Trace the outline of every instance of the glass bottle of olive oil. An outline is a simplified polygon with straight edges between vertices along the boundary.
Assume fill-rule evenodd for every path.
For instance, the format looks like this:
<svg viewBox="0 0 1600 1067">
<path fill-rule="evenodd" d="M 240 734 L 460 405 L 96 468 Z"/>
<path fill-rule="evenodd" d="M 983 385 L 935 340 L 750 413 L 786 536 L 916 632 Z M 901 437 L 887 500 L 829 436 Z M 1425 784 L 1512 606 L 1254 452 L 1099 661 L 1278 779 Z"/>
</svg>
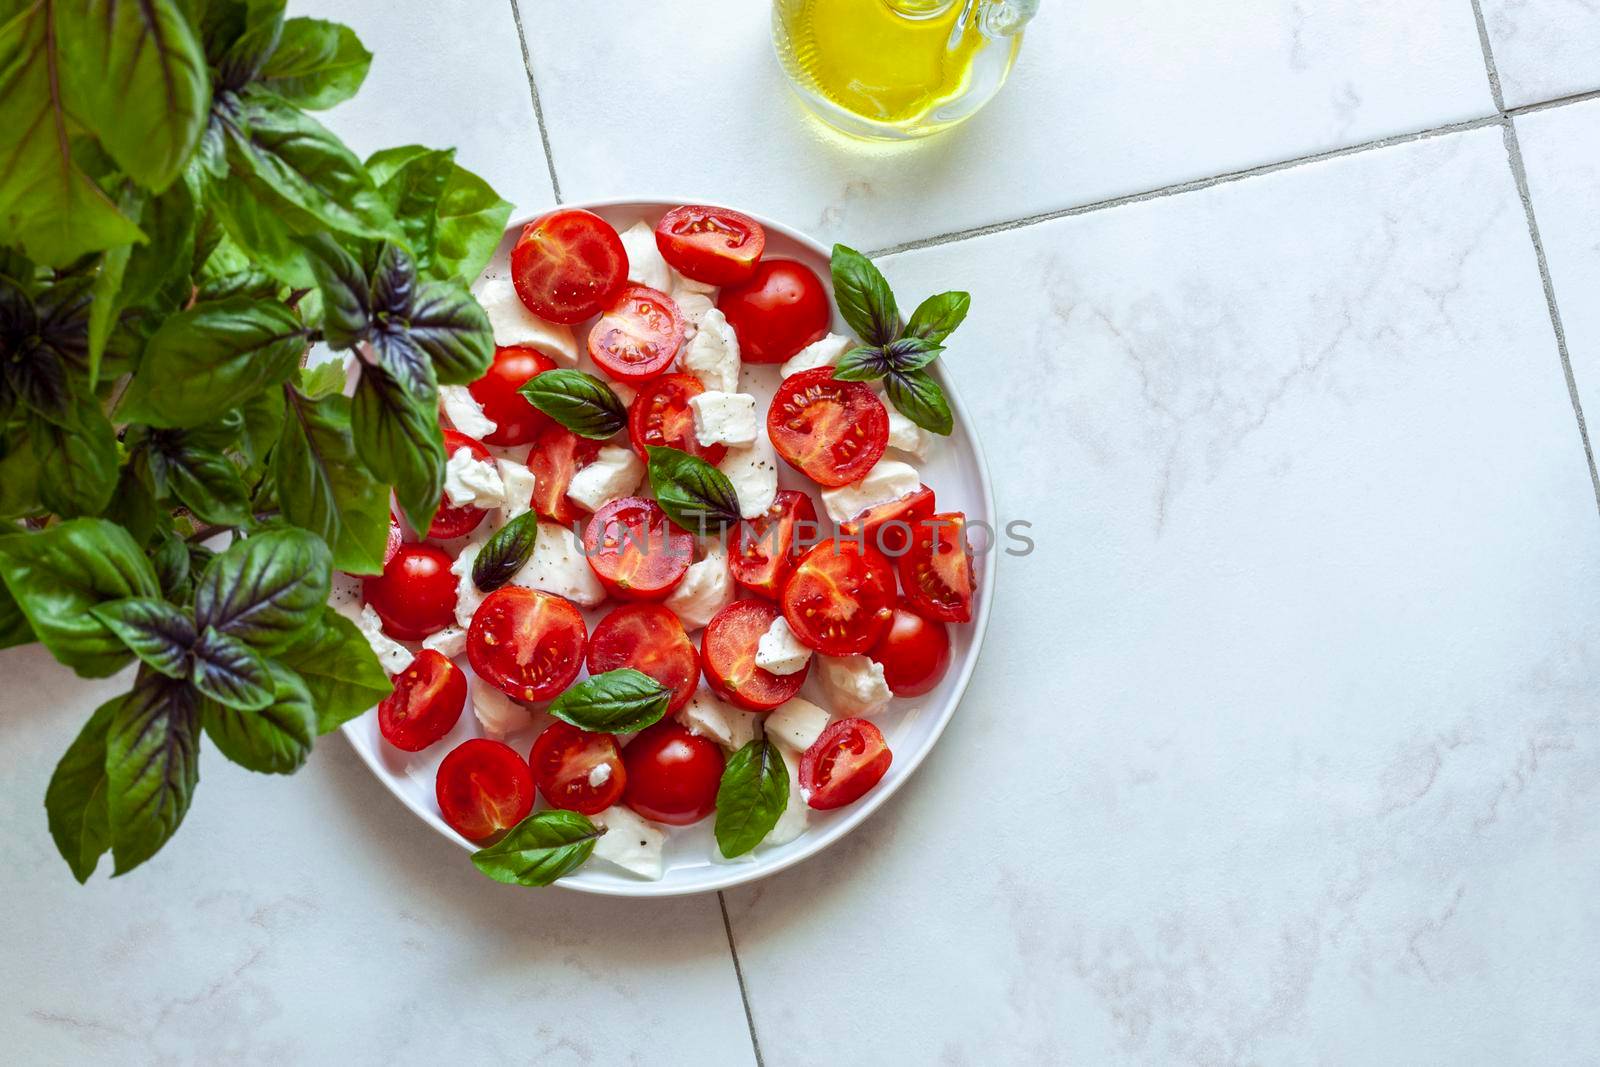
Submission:
<svg viewBox="0 0 1600 1067">
<path fill-rule="evenodd" d="M 898 140 L 924 136 L 949 127 L 972 115 L 1001 88 L 1021 45 L 1023 27 L 1036 10 L 1038 0 L 773 0 L 773 39 L 780 61 L 798 94 L 822 119 L 845 132 L 868 138 Z"/>
</svg>

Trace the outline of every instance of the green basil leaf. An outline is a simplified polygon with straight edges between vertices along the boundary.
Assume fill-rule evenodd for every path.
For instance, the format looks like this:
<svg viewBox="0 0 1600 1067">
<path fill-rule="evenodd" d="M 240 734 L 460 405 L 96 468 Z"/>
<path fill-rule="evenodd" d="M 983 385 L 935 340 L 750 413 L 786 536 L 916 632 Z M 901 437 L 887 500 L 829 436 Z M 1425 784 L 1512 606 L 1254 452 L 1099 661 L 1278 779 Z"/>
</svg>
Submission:
<svg viewBox="0 0 1600 1067">
<path fill-rule="evenodd" d="M 357 259 L 325 233 L 301 240 L 323 301 L 323 331 L 328 344 L 336 350 L 348 349 L 369 334 L 373 317 L 370 282 Z"/>
<path fill-rule="evenodd" d="M 152 447 L 149 459 L 158 484 L 165 484 L 179 501 L 203 522 L 228 526 L 246 525 L 251 519 L 249 492 L 237 467 L 219 451 L 198 446 L 184 438 L 164 447 Z"/>
<path fill-rule="evenodd" d="M 640 730 L 660 720 L 665 713 L 671 697 L 671 690 L 642 672 L 629 668 L 621 668 L 593 676 L 573 686 L 556 698 L 548 708 L 549 715 L 591 732 L 624 733 Z"/>
<path fill-rule="evenodd" d="M 226 234 L 228 246 L 237 248 L 249 260 L 239 266 L 257 266 L 285 284 L 297 288 L 314 288 L 316 283 L 299 240 L 304 228 L 315 228 L 315 223 L 288 207 L 268 188 L 228 173 L 224 166 L 222 177 L 209 184 L 206 199 L 211 214 Z"/>
<path fill-rule="evenodd" d="M 149 487 L 139 474 L 140 463 L 136 460 L 123 466 L 109 505 L 102 513 L 102 517 L 126 529 L 138 544 L 147 546 L 157 535 L 170 530 L 172 525 L 171 511 L 157 503 Z"/>
<path fill-rule="evenodd" d="M 281 383 L 294 373 L 307 344 L 305 328 L 290 309 L 278 302 L 235 298 L 199 305 L 169 317 L 150 339 L 141 365 L 118 411 L 121 419 L 164 427 L 196 426 L 215 419 L 220 411 L 236 407 L 261 389 Z"/>
<path fill-rule="evenodd" d="M 487 540 L 473 561 L 472 574 L 473 582 L 480 591 L 487 593 L 503 586 L 520 571 L 530 557 L 536 544 L 538 528 L 538 514 L 530 510 L 511 520 Z"/>
<path fill-rule="evenodd" d="M 653 446 L 648 448 L 648 468 L 649 480 L 658 503 L 671 521 L 687 531 L 702 536 L 723 530 L 741 521 L 737 496 L 727 476 L 703 460 L 673 448 Z"/>
<path fill-rule="evenodd" d="M 156 597 L 160 591 L 154 571 L 128 532 L 112 523 L 95 519 L 73 519 L 37 532 L 0 538 L 0 576 L 37 636 L 57 659 L 84 677 L 107 677 L 129 662 L 131 655 L 116 635 L 89 611 L 98 603 L 130 597 Z"/>
<path fill-rule="evenodd" d="M 411 394 L 380 367 L 366 366 L 363 371 L 352 402 L 352 431 L 358 453 L 369 470 L 383 481 L 394 486 L 397 499 L 413 529 L 428 530 L 442 494 L 446 459 L 438 417 L 436 390 L 421 396 Z"/>
<path fill-rule="evenodd" d="M 962 323 L 970 308 L 970 294 L 959 291 L 950 291 L 930 296 L 915 309 L 905 331 L 906 337 L 922 339 L 936 343 L 941 342 Z"/>
<path fill-rule="evenodd" d="M 454 167 L 454 149 L 434 150 L 415 145 L 384 149 L 368 158 L 365 166 L 394 215 L 415 257 L 419 270 L 427 270 L 435 246 L 439 205 Z"/>
<path fill-rule="evenodd" d="M 108 731 L 113 718 L 125 697 L 119 696 L 103 704 L 95 711 L 57 764 L 46 791 L 45 805 L 49 830 L 59 852 L 80 884 L 85 883 L 98 866 L 99 859 L 111 846 L 106 760 Z"/>
<path fill-rule="evenodd" d="M 457 283 L 427 282 L 419 286 L 409 312 L 409 336 L 432 360 L 438 382 L 444 384 L 468 384 L 482 377 L 492 363 L 495 349 L 492 331 L 486 314 L 464 286 Z"/>
<path fill-rule="evenodd" d="M 530 378 L 517 390 L 529 403 L 578 435 L 589 439 L 604 440 L 614 435 L 627 425 L 627 412 L 617 395 L 603 382 L 594 376 L 574 369 L 553 369 Z"/>
<path fill-rule="evenodd" d="M 500 242 L 513 205 L 498 196 L 486 181 L 456 164 L 452 169 L 439 204 L 432 256 L 424 271 L 431 277 L 470 283 L 486 266 Z"/>
<path fill-rule="evenodd" d="M 933 341 L 920 338 L 902 337 L 884 347 L 883 352 L 888 369 L 904 373 L 921 369 L 934 362 L 945 349 Z"/>
<path fill-rule="evenodd" d="M 4 427 L 0 424 L 0 520 L 14 521 L 19 518 L 45 513 L 47 509 L 40 498 L 40 476 L 42 468 L 35 454 L 32 438 L 25 426 Z"/>
<path fill-rule="evenodd" d="M 892 372 L 884 378 L 887 396 L 898 411 L 919 426 L 937 434 L 948 436 L 953 430 L 953 416 L 941 388 L 927 371 L 919 369 L 903 372 Z"/>
<path fill-rule="evenodd" d="M 546 886 L 580 867 L 591 856 L 596 841 L 606 832 L 579 813 L 561 809 L 549 809 L 531 814 L 494 844 L 473 853 L 472 862 L 486 876 L 498 882 L 533 887 Z"/>
<path fill-rule="evenodd" d="M 832 251 L 831 267 L 835 300 L 842 316 L 856 334 L 869 345 L 884 346 L 900 334 L 900 318 L 894 295 L 888 283 L 876 266 L 864 255 L 841 244 L 836 244 Z"/>
<path fill-rule="evenodd" d="M 25 615 L 2 581 L 0 581 L 0 649 L 9 648 L 32 643 L 37 640 Z"/>
<path fill-rule="evenodd" d="M 888 371 L 889 365 L 884 349 L 879 347 L 859 346 L 846 352 L 834 369 L 833 377 L 838 380 L 851 381 L 871 381 L 879 379 Z"/>
<path fill-rule="evenodd" d="M 748 742 L 728 760 L 716 796 L 715 836 L 722 856 L 731 858 L 750 852 L 770 833 L 788 804 L 789 779 L 783 758 L 777 746 L 764 738 Z"/>
<path fill-rule="evenodd" d="M 218 71 L 223 84 L 236 88 L 253 79 L 276 48 L 282 31 L 285 0 L 205 0 L 201 20 L 202 38 L 208 60 Z"/>
<path fill-rule="evenodd" d="M 121 286 L 121 301 L 130 308 L 155 301 L 163 311 L 176 309 L 189 295 L 189 282 L 199 223 L 195 193 L 188 181 L 178 181 L 145 203 L 139 220 L 149 240 L 132 248 Z"/>
<path fill-rule="evenodd" d="M 139 3 L 107 3 L 94 0 L 67 0 L 56 4 L 55 25 L 64 62 L 60 68 L 62 94 L 70 100 L 74 117 L 92 130 L 119 168 L 145 187 L 162 191 L 177 177 L 198 142 L 210 102 L 210 82 L 203 50 L 178 5 L 172 0 L 143 0 Z"/>
<path fill-rule="evenodd" d="M 195 290 L 194 299 L 196 303 L 205 303 L 237 297 L 256 299 L 270 299 L 276 297 L 281 288 L 280 284 L 272 275 L 258 268 L 251 267 L 243 270 L 216 275 L 203 280 Z"/>
<path fill-rule="evenodd" d="M 33 454 L 42 471 L 38 484 L 39 498 L 49 510 L 60 516 L 99 515 L 107 508 L 119 477 L 119 459 L 115 430 L 92 395 L 78 395 L 73 398 L 73 415 L 70 428 L 34 418 L 29 425 Z"/>
<path fill-rule="evenodd" d="M 118 704 L 110 722 L 106 743 L 107 785 L 114 874 L 124 874 L 155 854 L 177 829 L 187 811 L 198 777 L 198 712 L 192 690 L 184 683 L 142 671 L 132 691 Z"/>
<path fill-rule="evenodd" d="M 304 17 L 289 19 L 284 23 L 277 47 L 260 71 L 260 78 L 266 86 L 294 105 L 311 110 L 325 110 L 354 96 L 366 77 L 372 58 L 353 31 L 345 25 Z"/>
<path fill-rule="evenodd" d="M 190 546 L 173 534 L 165 534 L 154 547 L 147 550 L 147 555 L 157 575 L 163 596 L 175 603 L 185 603 L 192 592 L 193 563 L 189 550 Z M 192 624 L 189 628 L 192 634 Z"/>
<path fill-rule="evenodd" d="M 410 253 L 398 242 L 386 241 L 378 245 L 373 256 L 375 261 L 370 280 L 372 305 L 381 320 L 380 331 L 401 332 L 404 328 L 404 321 L 416 296 L 417 275 L 415 262 Z"/>
<path fill-rule="evenodd" d="M 407 394 L 414 397 L 433 396 L 437 402 L 437 381 L 432 363 L 421 349 L 403 329 L 380 329 L 373 334 L 371 348 L 377 359 L 377 366 Z"/>
<path fill-rule="evenodd" d="M 231 761 L 258 773 L 292 774 L 303 765 L 311 750 L 316 734 L 316 714 L 307 688 L 295 673 L 279 664 L 268 661 L 267 667 L 274 690 L 266 707 L 256 711 L 240 710 L 207 700 L 202 707 L 204 729 L 218 749 Z"/>
<path fill-rule="evenodd" d="M 278 503 L 285 519 L 320 536 L 332 550 L 333 567 L 353 574 L 379 574 L 382 568 L 389 527 L 389 488 L 372 477 L 357 457 L 351 427 L 349 399 L 335 393 L 313 401 L 290 388 L 282 436 L 273 456 Z"/>
<path fill-rule="evenodd" d="M 297 388 L 302 396 L 311 400 L 319 400 L 332 395 L 342 393 L 348 374 L 343 360 L 334 359 L 303 368 Z"/>
<path fill-rule="evenodd" d="M 218 632 L 215 628 L 207 626 L 193 647 L 191 681 L 201 695 L 222 705 L 242 711 L 254 711 L 265 707 L 272 701 L 274 693 L 273 680 L 263 659 L 241 640 Z"/>
<path fill-rule="evenodd" d="M 130 244 L 112 248 L 103 253 L 94 278 L 87 333 L 88 385 L 91 390 L 99 383 L 102 357 L 113 326 L 117 324 L 124 303 L 123 288 L 128 263 L 134 246 Z M 130 217 L 136 216 L 143 208 L 143 194 L 130 183 L 125 183 L 124 193 L 119 199 L 119 208 Z"/>
<path fill-rule="evenodd" d="M 197 628 L 211 627 L 240 640 L 268 656 L 292 645 L 315 623 L 330 591 L 331 559 L 327 546 L 313 534 L 299 529 L 269 529 L 238 542 L 212 560 L 196 585 L 195 620 Z"/>
<path fill-rule="evenodd" d="M 194 626 L 186 614 L 166 601 L 157 597 L 129 597 L 96 605 L 88 610 L 108 627 L 138 658 L 155 671 L 172 678 L 184 678 L 189 672 L 189 651 L 197 639 Z"/>
<path fill-rule="evenodd" d="M 392 692 L 392 685 L 366 640 L 353 622 L 325 604 L 316 627 L 310 633 L 277 657 L 280 662 L 295 671 L 306 686 L 317 714 L 317 731 L 326 733 L 373 707 Z"/>
</svg>

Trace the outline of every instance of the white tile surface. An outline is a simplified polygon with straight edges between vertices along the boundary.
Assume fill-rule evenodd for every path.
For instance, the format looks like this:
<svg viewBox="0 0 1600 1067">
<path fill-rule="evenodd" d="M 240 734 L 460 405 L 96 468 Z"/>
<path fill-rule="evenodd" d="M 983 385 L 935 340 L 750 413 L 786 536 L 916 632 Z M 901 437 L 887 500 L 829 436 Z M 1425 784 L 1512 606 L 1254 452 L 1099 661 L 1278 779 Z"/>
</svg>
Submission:
<svg viewBox="0 0 1600 1067">
<path fill-rule="evenodd" d="M 94 703 L 116 691 L 112 683 L 80 683 L 35 649 L 0 652 L 0 677 L 6 678 L 0 736 L 6 771 L 0 780 L 0 989 L 6 990 L 0 1025 L 14 1062 L 349 1063 L 749 1063 L 753 1056 L 716 897 L 643 903 L 500 886 L 478 875 L 461 852 L 395 802 L 340 737 L 324 738 L 310 764 L 292 779 L 253 775 L 229 765 L 208 743 L 194 804 L 178 836 L 146 866 L 111 882 L 105 868 L 85 887 L 76 886 L 47 836 L 42 799 L 51 769 Z"/>
<path fill-rule="evenodd" d="M 1499 130 L 1485 130 L 1327 162 L 1190 194 L 894 257 L 887 272 L 903 293 L 970 286 L 974 312 L 946 354 L 992 457 L 1003 517 L 1031 520 L 1037 553 L 1001 562 L 996 611 L 972 692 L 919 778 L 834 852 L 727 898 L 766 1062 L 775 1066 L 823 1062 L 847 1033 L 856 1062 L 1200 1063 L 1567 1062 L 1600 1045 L 1597 885 L 1600 875 L 1600 620 L 1600 521 Z"/>
<path fill-rule="evenodd" d="M 1258 0 L 1198 4 L 1167 0 L 1056 0 L 1042 4 L 1010 83 L 984 113 L 949 136 L 911 146 L 864 150 L 806 122 L 773 57 L 764 0 L 702 0 L 686 18 L 680 6 L 640 0 L 577 5 L 554 0 L 518 0 L 564 197 L 571 199 L 644 193 L 719 199 L 781 217 L 826 239 L 845 238 L 865 249 L 1112 197 L 1493 112 L 1472 10 L 1464 0 L 1326 0 L 1313 4 Z M 664 78 L 684 78 L 682 92 L 657 91 Z"/>
<path fill-rule="evenodd" d="M 1600 4 L 1593 0 L 1480 0 L 1507 107 L 1539 102 L 1600 88 Z"/>
</svg>

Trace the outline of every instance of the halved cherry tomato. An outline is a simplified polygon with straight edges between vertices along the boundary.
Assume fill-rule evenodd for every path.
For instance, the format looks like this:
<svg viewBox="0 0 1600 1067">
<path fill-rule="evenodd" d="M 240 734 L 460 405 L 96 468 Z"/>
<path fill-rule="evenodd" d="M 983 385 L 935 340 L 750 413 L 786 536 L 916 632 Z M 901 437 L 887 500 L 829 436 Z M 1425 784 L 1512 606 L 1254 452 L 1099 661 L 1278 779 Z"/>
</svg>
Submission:
<svg viewBox="0 0 1600 1067">
<path fill-rule="evenodd" d="M 948 622 L 967 622 L 971 620 L 975 580 L 972 566 L 971 551 L 965 535 L 966 518 L 960 511 L 934 515 L 918 523 L 914 530 L 909 549 L 898 561 L 900 579 L 908 600 L 914 610 L 931 618 Z"/>
<path fill-rule="evenodd" d="M 622 751 L 627 781 L 622 801 L 644 818 L 671 825 L 688 825 L 706 817 L 715 810 L 716 796 L 724 768 L 724 756 L 716 743 L 696 735 L 673 720 L 663 720 L 643 731 Z"/>
<path fill-rule="evenodd" d="M 491 592 L 478 607 L 467 634 L 467 657 L 477 675 L 518 701 L 535 702 L 554 698 L 574 681 L 584 663 L 587 633 L 582 615 L 574 604 L 556 594 L 509 585 Z"/>
<path fill-rule="evenodd" d="M 363 600 L 372 606 L 382 621 L 384 631 L 398 640 L 419 640 L 455 622 L 457 579 L 451 572 L 452 558 L 439 547 L 423 543 L 407 543 L 399 546 L 380 574 L 363 579 Z"/>
<path fill-rule="evenodd" d="M 655 230 L 658 249 L 670 265 L 689 278 L 718 286 L 736 284 L 750 280 L 765 248 L 765 232 L 759 223 L 744 214 L 726 209 L 694 205 L 675 208 L 662 217 Z"/>
<path fill-rule="evenodd" d="M 705 392 L 704 385 L 692 375 L 672 372 L 642 386 L 629 408 L 629 435 L 634 448 L 641 458 L 648 460 L 647 447 L 662 446 L 675 448 L 696 456 L 713 465 L 719 464 L 726 454 L 726 447 L 720 444 L 702 446 L 695 435 L 693 412 L 689 404 L 690 398 Z"/>
<path fill-rule="evenodd" d="M 626 497 L 608 503 L 595 513 L 584 532 L 584 551 L 590 567 L 610 594 L 624 600 L 660 600 L 669 595 L 682 579 L 693 559 L 694 537 L 670 522 L 658 503 L 642 497 Z"/>
<path fill-rule="evenodd" d="M 815 506 L 808 494 L 792 490 L 780 490 L 768 511 L 753 519 L 742 521 L 735 529 L 731 542 L 729 568 L 734 581 L 744 588 L 769 599 L 776 600 L 799 552 L 801 537 L 815 537 L 818 529 Z"/>
<path fill-rule="evenodd" d="M 600 443 L 577 435 L 559 424 L 553 423 L 538 435 L 529 453 L 526 464 L 535 476 L 533 507 L 540 515 L 564 526 L 571 526 L 585 513 L 565 497 L 575 471 L 593 460 L 599 452 Z"/>
<path fill-rule="evenodd" d="M 446 540 L 463 536 L 473 531 L 483 520 L 487 514 L 485 510 L 474 505 L 455 506 L 450 504 L 448 496 L 444 494 L 427 533 L 428 538 Z M 451 429 L 443 429 L 444 447 L 447 461 L 461 448 L 467 448 L 479 460 L 493 463 L 493 456 L 483 444 L 475 439 Z"/>
<path fill-rule="evenodd" d="M 593 815 L 615 804 L 622 796 L 627 778 L 619 745 L 613 735 L 586 731 L 558 720 L 546 728 L 535 741 L 529 755 L 529 762 L 540 793 L 554 807 Z"/>
<path fill-rule="evenodd" d="M 783 362 L 826 335 L 833 315 L 823 281 L 805 265 L 791 260 L 769 259 L 761 261 L 747 282 L 721 289 L 717 304 L 737 336 L 743 362 L 769 365 Z"/>
<path fill-rule="evenodd" d="M 874 392 L 865 383 L 835 380 L 831 366 L 796 373 L 782 381 L 767 412 L 768 435 L 777 453 L 789 464 L 823 486 L 838 487 L 860 480 L 881 458 L 888 444 L 888 412 Z"/>
<path fill-rule="evenodd" d="M 645 381 L 660 375 L 670 367 L 685 336 L 686 326 L 676 304 L 670 296 L 643 285 L 628 285 L 608 307 L 589 333 L 588 350 L 591 358 L 602 371 L 614 379 L 631 382 Z"/>
<path fill-rule="evenodd" d="M 810 665 L 792 675 L 776 675 L 754 665 L 759 641 L 780 613 L 772 603 L 764 600 L 741 600 L 728 605 L 709 621 L 702 638 L 702 664 L 707 682 L 724 699 L 749 711 L 768 712 L 795 696 L 809 673 Z"/>
<path fill-rule="evenodd" d="M 456 724 L 464 707 L 467 694 L 466 676 L 452 661 L 436 650 L 423 648 L 394 679 L 394 690 L 378 704 L 378 723 L 382 737 L 397 748 L 411 752 L 421 751 L 444 737 Z"/>
<path fill-rule="evenodd" d="M 908 549 L 916 524 L 932 515 L 935 507 L 935 494 L 924 484 L 918 490 L 892 501 L 875 506 L 862 514 L 841 524 L 839 529 L 842 537 L 860 541 L 867 547 L 894 559 L 904 555 Z"/>
<path fill-rule="evenodd" d="M 801 758 L 799 777 L 802 788 L 808 795 L 808 805 L 815 810 L 831 810 L 856 801 L 881 780 L 891 764 L 893 757 L 880 730 L 869 721 L 859 718 L 848 718 L 831 723 Z"/>
<path fill-rule="evenodd" d="M 534 802 L 534 780 L 529 766 L 517 752 L 502 742 L 483 738 L 474 738 L 463 742 L 448 754 L 441 763 L 436 776 L 436 795 L 444 820 L 454 829 L 472 841 L 483 841 L 514 826 L 529 814 Z"/>
<path fill-rule="evenodd" d="M 664 606 L 653 604 L 628 604 L 613 610 L 595 626 L 590 639 L 587 662 L 591 675 L 624 667 L 638 670 L 673 690 L 667 714 L 674 714 L 688 703 L 696 689 L 700 674 L 699 655 L 676 614 Z"/>
<path fill-rule="evenodd" d="M 549 321 L 570 325 L 589 319 L 613 301 L 626 282 L 629 260 L 616 230 L 592 212 L 567 208 L 553 211 L 527 224 L 511 253 L 512 282 L 522 302 L 534 314 Z"/>
<path fill-rule="evenodd" d="M 829 540 L 816 544 L 802 556 L 783 588 L 781 602 L 783 615 L 799 641 L 827 655 L 840 656 L 865 652 L 877 642 L 891 622 L 896 589 L 892 565 L 879 553 L 847 540 Z"/>
<path fill-rule="evenodd" d="M 909 697 L 924 695 L 937 686 L 951 661 L 950 639 L 944 625 L 918 614 L 902 604 L 895 608 L 891 622 L 884 634 L 867 652 L 868 657 L 882 665 L 886 684 L 896 697 Z"/>
<path fill-rule="evenodd" d="M 485 416 L 496 424 L 495 431 L 485 436 L 483 441 L 498 446 L 513 446 L 530 442 L 553 421 L 526 400 L 517 390 L 532 378 L 556 367 L 555 362 L 539 350 L 523 346 L 497 346 L 493 362 L 484 376 L 469 386 L 469 391 L 483 409 Z"/>
</svg>

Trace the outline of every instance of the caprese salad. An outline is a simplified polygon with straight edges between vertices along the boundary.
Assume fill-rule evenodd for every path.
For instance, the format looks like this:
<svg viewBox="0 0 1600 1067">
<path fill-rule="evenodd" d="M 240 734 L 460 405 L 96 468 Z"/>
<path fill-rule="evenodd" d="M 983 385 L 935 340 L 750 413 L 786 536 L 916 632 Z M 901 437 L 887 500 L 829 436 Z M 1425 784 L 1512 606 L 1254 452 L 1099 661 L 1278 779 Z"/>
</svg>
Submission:
<svg viewBox="0 0 1600 1067">
<path fill-rule="evenodd" d="M 968 308 L 965 293 L 931 296 L 904 322 L 887 283 L 864 256 L 836 247 L 832 290 L 855 337 L 834 333 L 829 285 L 802 262 L 767 256 L 764 228 L 735 210 L 687 205 L 621 230 L 585 209 L 557 209 L 525 226 L 504 270 L 481 279 L 475 294 L 491 319 L 497 348 L 492 368 L 475 384 L 441 388 L 441 423 L 446 444 L 443 500 L 428 531 L 408 531 L 394 518 L 384 571 L 349 591 L 347 604 L 396 686 L 375 712 L 383 741 L 403 754 L 447 749 L 433 781 L 442 819 L 481 849 L 473 860 L 490 878 L 545 885 L 593 858 L 647 880 L 662 877 L 664 844 L 672 829 L 713 818 L 718 861 L 789 843 L 806 830 L 810 813 L 851 805 L 880 783 L 893 758 L 875 717 L 936 687 L 952 659 L 948 626 L 971 621 L 977 592 L 963 514 L 944 510 L 916 467 L 950 430 L 950 413 L 927 367 Z"/>
</svg>

